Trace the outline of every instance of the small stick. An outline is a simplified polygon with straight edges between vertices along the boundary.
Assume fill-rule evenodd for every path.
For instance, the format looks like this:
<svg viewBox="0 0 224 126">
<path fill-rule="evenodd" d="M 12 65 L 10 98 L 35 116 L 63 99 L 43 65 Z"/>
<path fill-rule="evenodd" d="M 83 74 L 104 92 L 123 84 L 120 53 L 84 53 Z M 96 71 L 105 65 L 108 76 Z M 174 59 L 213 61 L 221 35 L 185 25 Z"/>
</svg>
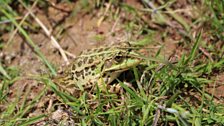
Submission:
<svg viewBox="0 0 224 126">
<path fill-rule="evenodd" d="M 16 28 L 11 35 L 8 41 L 7 42 L 6 46 L 8 46 L 14 37 L 15 35 L 18 31 L 18 27 L 16 27 Z M 19 26 L 21 26 L 29 15 L 31 13 L 27 12 L 26 14 L 21 21 L 20 20 Z M 32 10 L 36 5 L 38 0 L 36 0 L 31 7 Z"/>
<path fill-rule="evenodd" d="M 102 17 L 97 21 L 97 26 L 99 27 L 104 19 L 111 5 L 111 2 L 108 3 L 110 4 L 106 4 L 106 8 L 105 12 L 104 12 Z"/>
<path fill-rule="evenodd" d="M 69 64 L 68 58 L 67 57 L 64 51 L 59 44 L 55 38 L 51 33 L 46 27 L 39 19 L 40 18 L 38 18 L 33 14 L 32 10 L 25 6 L 24 6 L 28 11 L 30 14 L 41 27 L 44 31 L 48 37 L 50 37 L 52 44 L 55 48 L 57 48 L 62 56 L 62 57 L 67 65 Z M 22 4 L 21 0 L 19 0 L 21 2 Z"/>
<path fill-rule="evenodd" d="M 214 62 L 214 61 L 211 56 L 207 50 L 201 47 L 199 47 L 199 50 L 206 56 L 213 62 Z"/>
</svg>

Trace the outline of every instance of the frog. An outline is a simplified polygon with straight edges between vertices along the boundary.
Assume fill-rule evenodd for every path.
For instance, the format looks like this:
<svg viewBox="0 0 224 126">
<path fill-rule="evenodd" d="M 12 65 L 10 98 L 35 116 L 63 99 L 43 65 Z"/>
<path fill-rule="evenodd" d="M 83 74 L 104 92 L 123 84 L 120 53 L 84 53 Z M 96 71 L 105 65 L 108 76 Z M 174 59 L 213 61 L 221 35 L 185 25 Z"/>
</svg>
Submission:
<svg viewBox="0 0 224 126">
<path fill-rule="evenodd" d="M 110 88 L 111 87 L 110 85 L 113 81 L 117 79 L 121 73 L 131 69 L 131 68 L 136 66 L 142 62 L 142 60 L 136 50 L 134 50 L 130 43 L 126 42 L 121 43 L 112 45 L 106 45 L 95 48 L 89 49 L 81 52 L 81 54 L 74 59 L 71 64 L 66 67 L 61 74 L 57 76 L 54 80 L 54 82 L 59 88 L 60 89 L 69 93 L 73 95 L 74 96 L 78 96 L 80 92 L 81 92 L 89 90 L 93 90 L 97 88 L 102 90 L 106 90 Z"/>
</svg>

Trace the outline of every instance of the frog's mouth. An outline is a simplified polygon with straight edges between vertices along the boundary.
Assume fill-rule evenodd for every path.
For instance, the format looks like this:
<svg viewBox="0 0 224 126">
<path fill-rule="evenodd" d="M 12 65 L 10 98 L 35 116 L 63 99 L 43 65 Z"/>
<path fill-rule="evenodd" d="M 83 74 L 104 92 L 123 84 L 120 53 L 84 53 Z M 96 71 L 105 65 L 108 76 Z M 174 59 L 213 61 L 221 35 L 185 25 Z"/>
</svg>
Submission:
<svg viewBox="0 0 224 126">
<path fill-rule="evenodd" d="M 114 65 L 113 65 L 109 68 L 107 68 L 103 70 L 104 76 L 104 81 L 108 84 L 115 80 L 116 78 L 120 76 L 121 73 L 128 70 L 132 67 L 137 66 L 139 63 L 140 65 L 141 60 L 137 59 L 126 59 L 124 60 L 118 64 Z"/>
<path fill-rule="evenodd" d="M 134 66 L 135 66 L 141 63 L 141 60 L 139 59 L 127 59 L 123 60 L 121 63 L 114 65 L 113 65 L 110 67 L 105 69 L 104 72 L 111 72 L 109 71 L 114 72 L 112 71 L 117 72 L 122 72 L 127 70 Z"/>
</svg>

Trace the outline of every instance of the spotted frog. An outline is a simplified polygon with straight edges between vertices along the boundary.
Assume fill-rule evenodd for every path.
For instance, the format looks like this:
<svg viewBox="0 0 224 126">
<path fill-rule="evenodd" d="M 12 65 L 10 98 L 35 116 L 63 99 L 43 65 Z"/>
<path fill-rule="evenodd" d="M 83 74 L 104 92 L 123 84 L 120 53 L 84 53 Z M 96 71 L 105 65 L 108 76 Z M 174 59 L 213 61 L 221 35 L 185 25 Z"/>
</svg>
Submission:
<svg viewBox="0 0 224 126">
<path fill-rule="evenodd" d="M 91 89 L 96 89 L 96 85 L 101 88 L 105 87 L 107 88 L 111 82 L 117 78 L 121 73 L 141 63 L 143 61 L 138 57 L 138 53 L 135 52 L 129 43 L 121 43 L 116 45 L 108 46 L 104 46 L 97 48 L 91 49 L 84 51 L 77 57 L 74 60 L 69 66 L 65 68 L 61 75 L 57 76 L 54 80 L 54 81 L 59 87 L 59 88 L 64 90 L 68 92 L 73 95 L 77 96 L 80 91 L 83 91 L 88 89 L 93 90 Z M 103 84 L 107 86 L 102 86 Z"/>
</svg>

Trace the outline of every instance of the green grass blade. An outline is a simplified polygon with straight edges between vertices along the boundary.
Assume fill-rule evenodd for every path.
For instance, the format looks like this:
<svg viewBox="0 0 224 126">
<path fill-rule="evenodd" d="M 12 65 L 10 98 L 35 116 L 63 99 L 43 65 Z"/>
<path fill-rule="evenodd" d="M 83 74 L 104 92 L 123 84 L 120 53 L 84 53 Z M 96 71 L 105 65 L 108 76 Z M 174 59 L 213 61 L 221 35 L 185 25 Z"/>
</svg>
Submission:
<svg viewBox="0 0 224 126">
<path fill-rule="evenodd" d="M 190 62 L 193 61 L 196 55 L 197 50 L 198 50 L 200 40 L 201 42 L 201 37 L 202 33 L 201 31 L 197 37 L 196 42 L 194 44 L 189 56 L 185 62 L 186 65 L 189 61 Z"/>
<path fill-rule="evenodd" d="M 44 115 L 40 115 L 30 118 L 24 122 L 19 124 L 21 126 L 28 126 L 35 123 L 36 122 L 40 120 L 45 117 L 47 116 L 43 114 Z"/>
<path fill-rule="evenodd" d="M 7 13 L 5 9 L 1 8 L 1 12 L 8 18 L 9 18 L 10 21 L 17 27 L 20 32 L 26 39 L 28 43 L 33 49 L 34 51 L 39 57 L 46 65 L 54 76 L 56 75 L 56 71 L 55 70 L 52 66 L 47 60 L 43 54 L 42 54 L 40 50 L 34 43 L 27 33 L 16 21 L 12 16 L 12 14 L 11 16 L 8 12 Z"/>
<path fill-rule="evenodd" d="M 126 85 L 122 82 L 118 80 L 119 84 L 132 96 L 134 97 L 137 102 L 138 100 L 138 103 L 143 104 L 144 104 L 144 102 L 142 98 L 137 95 L 137 93 L 132 90 Z"/>
<path fill-rule="evenodd" d="M 2 65 L 0 61 L 0 73 L 8 79 L 10 80 L 11 78 L 5 70 Z"/>
</svg>

